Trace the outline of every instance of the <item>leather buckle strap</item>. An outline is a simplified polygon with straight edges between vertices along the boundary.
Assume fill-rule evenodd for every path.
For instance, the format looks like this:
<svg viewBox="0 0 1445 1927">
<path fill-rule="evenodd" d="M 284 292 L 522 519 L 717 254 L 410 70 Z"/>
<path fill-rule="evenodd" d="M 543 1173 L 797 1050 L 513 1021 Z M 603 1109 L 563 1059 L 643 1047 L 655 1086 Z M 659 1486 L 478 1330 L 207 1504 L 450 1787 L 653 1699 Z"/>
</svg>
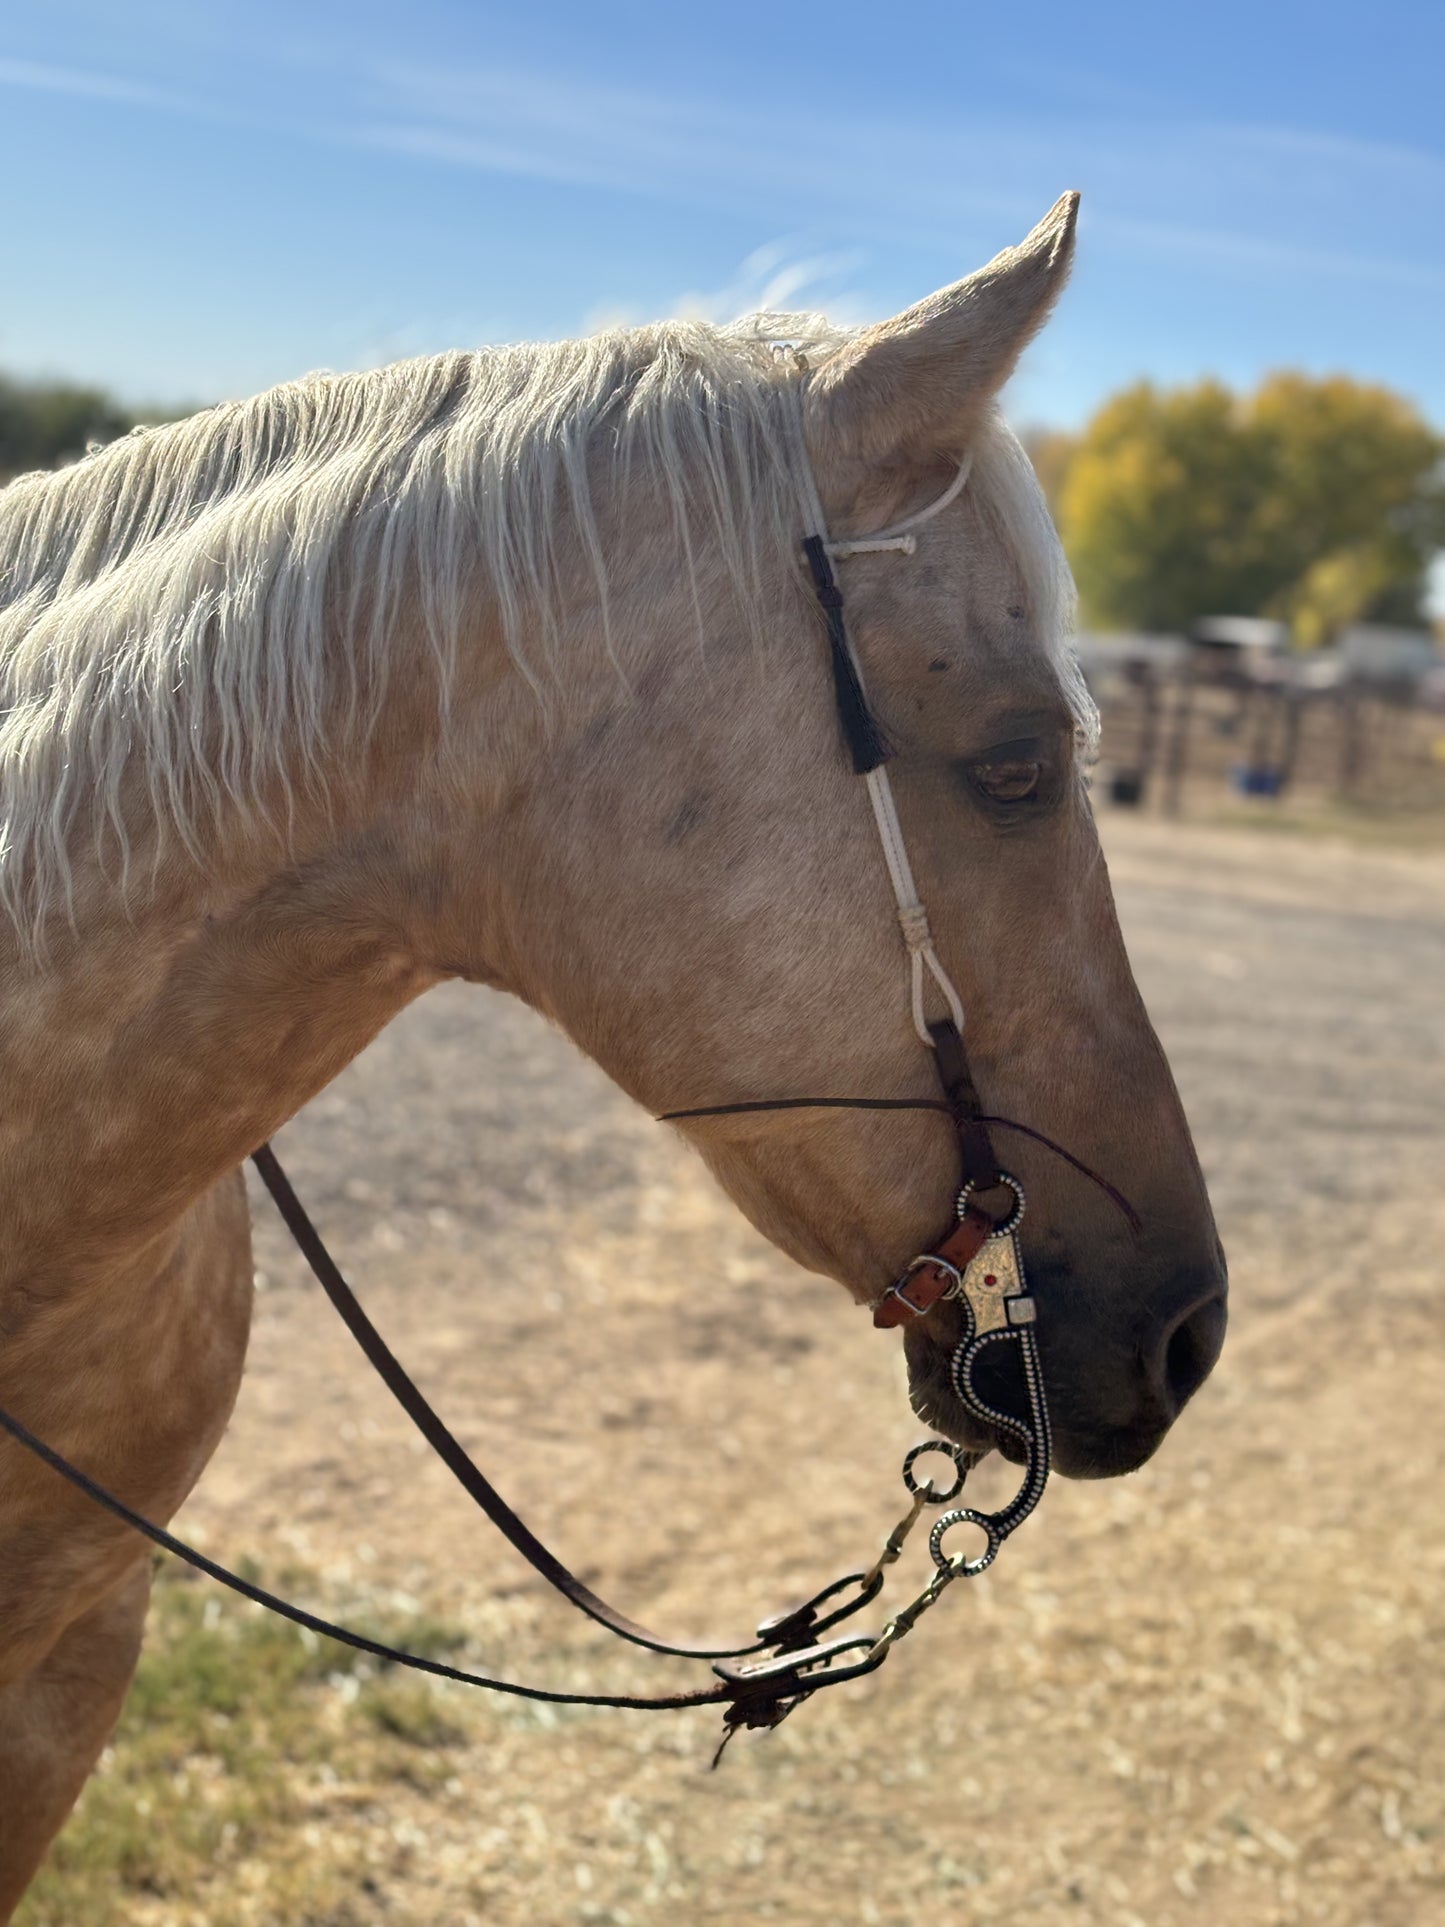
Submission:
<svg viewBox="0 0 1445 1927">
<path fill-rule="evenodd" d="M 988 1191 L 999 1183 L 998 1169 L 960 1034 L 955 1024 L 947 1020 L 928 1024 L 939 1079 L 958 1136 L 964 1184 L 958 1220 L 935 1251 L 916 1257 L 877 1303 L 872 1317 L 875 1327 L 888 1330 L 925 1315 L 961 1289 L 963 1272 L 999 1226 L 967 1199 L 970 1191 Z"/>
<path fill-rule="evenodd" d="M 963 1273 L 997 1228 L 992 1218 L 970 1203 L 936 1251 L 915 1258 L 874 1307 L 873 1322 L 878 1329 L 891 1329 L 924 1315 L 959 1290 Z"/>
</svg>

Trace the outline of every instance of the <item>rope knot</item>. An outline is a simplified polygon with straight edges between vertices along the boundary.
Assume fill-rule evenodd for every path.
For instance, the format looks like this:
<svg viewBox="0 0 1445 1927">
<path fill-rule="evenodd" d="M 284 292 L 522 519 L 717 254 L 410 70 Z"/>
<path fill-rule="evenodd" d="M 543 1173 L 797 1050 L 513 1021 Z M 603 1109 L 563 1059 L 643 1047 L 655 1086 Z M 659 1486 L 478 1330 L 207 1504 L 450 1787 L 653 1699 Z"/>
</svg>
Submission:
<svg viewBox="0 0 1445 1927">
<path fill-rule="evenodd" d="M 830 557 L 841 560 L 860 555 L 895 551 L 911 557 L 916 553 L 917 543 L 913 534 L 893 537 L 846 539 L 826 544 L 826 550 Z"/>
<path fill-rule="evenodd" d="M 898 914 L 900 925 L 905 943 L 910 953 L 920 953 L 931 945 L 932 939 L 927 909 L 918 901 L 900 905 Z"/>
</svg>

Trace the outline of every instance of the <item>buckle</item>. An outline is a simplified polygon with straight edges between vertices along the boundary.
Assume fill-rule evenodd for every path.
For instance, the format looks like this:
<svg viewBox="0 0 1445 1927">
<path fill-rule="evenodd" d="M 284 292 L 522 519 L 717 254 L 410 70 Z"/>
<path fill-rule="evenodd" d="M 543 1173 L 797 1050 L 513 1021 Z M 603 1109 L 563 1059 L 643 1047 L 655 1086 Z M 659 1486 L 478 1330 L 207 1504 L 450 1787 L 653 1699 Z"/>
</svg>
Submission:
<svg viewBox="0 0 1445 1927">
<path fill-rule="evenodd" d="M 877 1303 L 874 1310 L 875 1327 L 888 1328 L 902 1322 L 904 1317 L 922 1317 L 938 1304 L 957 1295 L 962 1287 L 962 1273 L 952 1262 L 936 1254 L 924 1254 L 912 1260 L 901 1275 Z M 947 1282 L 941 1290 L 928 1291 L 921 1287 L 918 1296 L 910 1296 L 907 1286 L 914 1275 L 926 1269 L 933 1269 L 946 1275 Z"/>
</svg>

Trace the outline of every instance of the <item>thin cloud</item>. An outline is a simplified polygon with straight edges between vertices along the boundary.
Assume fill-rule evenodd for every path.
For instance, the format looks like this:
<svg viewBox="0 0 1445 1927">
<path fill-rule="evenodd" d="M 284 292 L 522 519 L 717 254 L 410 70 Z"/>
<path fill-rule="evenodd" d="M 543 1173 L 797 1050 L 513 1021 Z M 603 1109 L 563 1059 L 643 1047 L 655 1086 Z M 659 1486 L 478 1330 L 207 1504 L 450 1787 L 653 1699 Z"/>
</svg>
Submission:
<svg viewBox="0 0 1445 1927">
<path fill-rule="evenodd" d="M 844 325 L 865 319 L 848 278 L 867 264 L 861 250 L 810 255 L 797 252 L 792 242 L 777 239 L 749 252 L 722 286 L 710 291 L 686 290 L 663 304 L 662 312 L 673 318 L 728 323 L 748 314 L 785 311 L 824 311 Z M 617 327 L 636 327 L 655 317 L 635 305 L 610 302 L 589 308 L 582 317 L 581 332 L 588 335 Z"/>
<path fill-rule="evenodd" d="M 0 58 L 0 85 L 26 91 L 113 101 L 135 106 L 157 108 L 170 112 L 194 113 L 204 111 L 200 103 L 169 91 L 118 76 L 65 66 Z"/>
<path fill-rule="evenodd" d="M 1073 176 L 1081 153 L 1099 189 L 1085 201 L 1091 231 L 1142 256 L 1166 255 L 1263 274 L 1381 282 L 1433 292 L 1445 284 L 1445 268 L 1424 255 L 1380 255 L 1301 240 L 1297 203 L 1352 189 L 1365 206 L 1376 200 L 1382 170 L 1407 206 L 1419 199 L 1422 217 L 1438 203 L 1445 162 L 1420 150 L 1280 126 L 1198 124 L 1165 129 L 1138 118 L 1042 123 L 973 114 L 953 126 L 903 124 L 858 114 L 813 116 L 795 106 L 779 112 L 517 69 L 448 69 L 365 59 L 349 68 L 333 62 L 315 100 L 320 118 L 239 110 L 215 98 L 61 63 L 0 59 L 0 87 L 111 102 L 147 111 L 260 128 L 330 145 L 357 146 L 426 164 L 599 190 L 754 217 L 764 208 L 900 246 L 936 247 L 940 230 L 980 216 L 1026 226 Z M 1188 208 L 1191 185 L 1229 176 L 1232 197 L 1249 196 L 1261 223 L 1255 230 L 1153 215 L 1140 199 Z M 275 55 L 274 71 L 295 74 L 298 62 Z M 721 291 L 690 297 L 700 304 L 724 302 Z M 1330 190 L 1317 177 L 1320 162 L 1330 167 Z"/>
<path fill-rule="evenodd" d="M 1335 161 L 1369 171 L 1387 171 L 1412 177 L 1418 184 L 1437 187 L 1445 181 L 1445 158 L 1418 148 L 1287 126 L 1246 123 L 1221 123 L 1214 129 L 1221 137 L 1240 145 L 1312 159 Z"/>
<path fill-rule="evenodd" d="M 748 313 L 783 311 L 799 307 L 827 309 L 837 321 L 854 319 L 843 279 L 863 267 L 866 258 L 860 251 L 797 255 L 788 242 L 776 241 L 754 250 L 740 263 L 731 280 L 712 292 L 687 291 L 671 303 L 670 312 L 681 318 L 724 323 Z"/>
<path fill-rule="evenodd" d="M 884 158 L 901 140 L 917 154 L 917 134 L 850 117 L 844 138 L 835 119 L 812 119 L 792 105 L 775 114 L 699 97 L 655 94 L 516 69 L 453 71 L 387 62 L 370 69 L 371 80 L 384 97 L 383 113 L 350 129 L 348 139 L 439 161 L 625 191 L 639 196 L 756 211 L 759 199 L 815 202 L 821 215 L 834 213 L 841 202 L 871 220 L 916 217 L 920 209 L 1018 216 L 1033 210 L 1033 200 L 1015 190 L 1003 195 L 970 183 L 959 151 L 966 138 L 938 141 L 938 152 L 901 194 L 898 173 Z"/>
<path fill-rule="evenodd" d="M 1110 236 L 1155 252 L 1172 253 L 1294 276 L 1310 275 L 1356 281 L 1365 278 L 1425 289 L 1445 289 L 1445 268 L 1426 261 L 1406 261 L 1298 245 L 1268 236 L 1258 237 L 1188 226 L 1173 222 L 1145 221 L 1110 213 L 1095 220 L 1092 231 L 1106 238 Z"/>
<path fill-rule="evenodd" d="M 815 118 L 797 110 L 781 115 L 513 70 L 446 72 L 415 64 L 374 67 L 373 82 L 416 120 L 351 129 L 344 138 L 437 162 L 746 213 L 786 192 L 791 213 L 811 205 L 819 225 L 839 224 L 905 244 L 936 246 L 940 227 L 978 214 L 1028 225 L 1074 173 L 1080 152 L 1104 191 L 1086 202 L 1091 229 L 1141 254 L 1165 254 L 1260 272 L 1354 280 L 1368 275 L 1396 285 L 1432 289 L 1445 284 L 1445 270 L 1430 261 L 1316 246 L 1299 239 L 1299 202 L 1321 160 L 1357 174 L 1359 190 L 1372 193 L 1381 169 L 1392 172 L 1398 189 L 1434 204 L 1445 166 L 1426 152 L 1282 127 L 1199 124 L 1165 129 L 1137 118 L 1075 124 L 1056 118 L 1046 126 L 974 115 L 954 127 L 906 125 L 855 114 Z M 1146 192 L 1156 202 L 1189 207 L 1191 183 L 1222 181 L 1261 209 L 1262 230 L 1152 217 L 1137 199 L 1144 160 Z M 1040 182 L 1038 193 L 984 185 L 1000 179 Z M 1280 176 L 1291 160 L 1300 165 L 1297 182 Z"/>
</svg>

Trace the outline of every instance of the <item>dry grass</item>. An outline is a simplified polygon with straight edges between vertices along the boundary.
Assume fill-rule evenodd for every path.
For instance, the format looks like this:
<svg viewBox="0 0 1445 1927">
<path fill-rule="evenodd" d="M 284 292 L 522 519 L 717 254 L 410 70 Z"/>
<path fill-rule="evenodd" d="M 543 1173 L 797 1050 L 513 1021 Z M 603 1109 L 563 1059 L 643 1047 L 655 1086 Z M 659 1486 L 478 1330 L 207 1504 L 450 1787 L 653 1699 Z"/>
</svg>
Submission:
<svg viewBox="0 0 1445 1927">
<path fill-rule="evenodd" d="M 1445 851 L 1445 809 L 1404 808 L 1334 799 L 1317 801 L 1313 806 L 1232 800 L 1222 804 L 1195 799 L 1190 812 L 1194 820 L 1206 828 L 1249 829 L 1371 847 L 1428 853 Z"/>
<path fill-rule="evenodd" d="M 393 1692 L 241 1615 L 236 1652 L 265 1695 L 186 1660 L 207 1613 L 203 1588 L 174 1585 L 150 1641 L 154 1673 L 24 1927 L 413 1922 L 426 1927 L 740 1927 L 755 1920 L 890 1927 L 1428 1927 L 1445 1917 L 1445 1539 L 1442 1508 L 1445 860 L 1115 820 L 1108 836 L 1130 946 L 1192 1113 L 1232 1261 L 1236 1311 L 1225 1362 L 1153 1464 L 1129 1481 L 1055 1487 L 992 1574 L 952 1594 L 879 1676 L 734 1749 L 712 1777 L 710 1718 L 547 1713 L 445 1691 L 393 1702 Z M 896 1456 L 914 1434 L 891 1353 L 828 1285 L 800 1276 L 737 1221 L 689 1158 L 523 1013 L 460 989 L 425 999 L 287 1133 L 298 1180 L 396 1345 L 516 1503 L 606 1592 L 680 1633 L 741 1629 L 870 1549 L 897 1511 Z M 420 1454 L 262 1216 L 263 1295 L 252 1366 L 232 1433 L 182 1523 L 225 1558 L 248 1546 L 300 1567 L 305 1595 L 401 1621 L 423 1600 L 480 1663 L 556 1682 L 675 1680 L 678 1668 L 612 1653 L 589 1625 L 550 1603 Z M 97 1912 L 91 1829 L 107 1834 L 111 1913 Z M 567 1223 L 565 1259 L 542 1246 Z"/>
</svg>

